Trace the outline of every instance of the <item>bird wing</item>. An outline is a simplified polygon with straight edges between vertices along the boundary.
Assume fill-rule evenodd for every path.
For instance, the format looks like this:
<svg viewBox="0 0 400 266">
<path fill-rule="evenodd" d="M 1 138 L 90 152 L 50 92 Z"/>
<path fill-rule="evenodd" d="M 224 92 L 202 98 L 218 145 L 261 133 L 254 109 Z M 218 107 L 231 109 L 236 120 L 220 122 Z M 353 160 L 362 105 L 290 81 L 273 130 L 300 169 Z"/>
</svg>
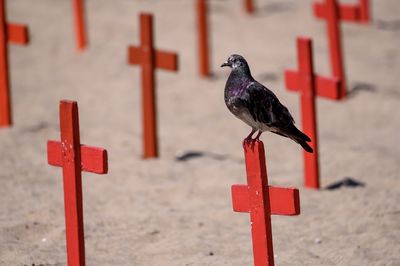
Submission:
<svg viewBox="0 0 400 266">
<path fill-rule="evenodd" d="M 264 123 L 269 126 L 274 127 L 283 127 L 288 125 L 294 123 L 294 120 L 286 107 L 282 105 L 274 93 L 264 86 L 258 82 L 254 81 L 247 86 L 246 93 L 244 93 L 244 98 L 246 101 L 248 110 L 255 121 Z"/>
</svg>

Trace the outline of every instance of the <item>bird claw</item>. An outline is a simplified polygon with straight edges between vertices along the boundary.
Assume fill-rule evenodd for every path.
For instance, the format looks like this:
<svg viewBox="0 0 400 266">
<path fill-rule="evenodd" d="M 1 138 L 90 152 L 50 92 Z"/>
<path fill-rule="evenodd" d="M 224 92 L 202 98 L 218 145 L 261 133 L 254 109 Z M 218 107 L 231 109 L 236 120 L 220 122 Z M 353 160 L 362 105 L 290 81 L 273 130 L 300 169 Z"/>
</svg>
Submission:
<svg viewBox="0 0 400 266">
<path fill-rule="evenodd" d="M 254 139 L 250 137 L 251 138 L 247 137 L 249 138 L 245 138 L 243 142 L 243 147 L 246 148 L 246 146 L 250 145 L 251 149 L 254 150 L 255 143 L 260 140 L 256 138 L 254 138 Z"/>
<path fill-rule="evenodd" d="M 243 144 L 245 147 L 248 143 L 249 144 L 251 145 L 251 149 L 254 150 L 255 143 L 261 140 L 259 140 L 259 139 L 262 133 L 262 131 L 259 131 L 255 138 L 252 138 L 252 137 L 256 130 L 254 130 L 244 139 Z"/>
<path fill-rule="evenodd" d="M 253 138 L 251 137 L 246 137 L 244 140 L 244 142 L 252 142 L 253 140 Z"/>
</svg>

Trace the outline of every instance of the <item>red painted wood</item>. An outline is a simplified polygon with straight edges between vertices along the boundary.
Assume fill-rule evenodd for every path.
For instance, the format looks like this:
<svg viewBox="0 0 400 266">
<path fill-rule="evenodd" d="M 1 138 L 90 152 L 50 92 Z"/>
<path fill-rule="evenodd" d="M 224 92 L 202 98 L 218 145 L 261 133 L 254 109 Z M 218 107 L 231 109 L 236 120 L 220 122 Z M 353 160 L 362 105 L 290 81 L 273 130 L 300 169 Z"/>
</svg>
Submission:
<svg viewBox="0 0 400 266">
<path fill-rule="evenodd" d="M 128 64 L 140 65 L 144 60 L 144 57 L 142 52 L 141 47 L 130 47 L 132 46 L 128 47 Z"/>
<path fill-rule="evenodd" d="M 49 164 L 62 167 L 63 171 L 64 199 L 67 251 L 68 266 L 85 266 L 85 261 L 84 232 L 82 193 L 82 181 L 81 172 L 82 170 L 104 174 L 107 173 L 107 152 L 103 149 L 80 145 L 79 126 L 78 107 L 76 102 L 68 101 L 60 101 L 60 120 L 61 142 L 53 141 L 48 141 L 48 160 Z"/>
<path fill-rule="evenodd" d="M 370 5 L 369 0 L 359 0 L 360 2 L 360 21 L 365 24 L 370 23 L 371 20 L 370 15 Z"/>
<path fill-rule="evenodd" d="M 74 15 L 74 22 L 76 38 L 76 45 L 78 50 L 80 51 L 84 50 L 87 46 L 87 41 L 85 21 L 85 15 L 84 0 L 72 0 Z"/>
<path fill-rule="evenodd" d="M 249 14 L 253 14 L 255 10 L 253 0 L 242 0 L 244 1 L 244 5 L 245 11 Z"/>
<path fill-rule="evenodd" d="M 266 170 L 264 146 L 261 141 L 249 142 L 244 141 L 243 145 L 246 163 L 247 182 L 247 186 L 243 185 L 232 185 L 232 199 L 234 211 L 243 212 L 249 212 L 251 222 L 252 230 L 254 265 L 258 266 L 263 265 L 274 266 L 274 261 L 271 222 L 271 214 L 292 215 L 298 215 L 300 212 L 299 193 L 297 189 L 287 189 L 268 186 L 268 179 Z"/>
<path fill-rule="evenodd" d="M 268 190 L 269 188 L 270 202 L 271 214 L 276 215 L 300 215 L 300 209 L 299 192 L 297 189 L 274 187 L 269 185 Z M 233 185 L 231 189 L 232 190 L 232 194 L 233 210 L 236 212 L 250 212 L 251 209 L 249 199 L 250 199 L 249 192 L 249 187 L 246 185 Z"/>
<path fill-rule="evenodd" d="M 165 70 L 174 71 L 178 71 L 178 57 L 176 53 L 164 51 L 155 51 L 155 67 L 158 68 Z"/>
<path fill-rule="evenodd" d="M 340 95 L 340 81 L 336 78 L 328 78 L 316 76 L 315 77 L 313 63 L 312 46 L 312 40 L 308 38 L 298 38 L 297 42 L 298 56 L 298 66 L 299 70 L 297 72 L 291 71 L 286 71 L 285 74 L 286 87 L 290 90 L 295 91 L 299 91 L 301 94 L 301 109 L 303 132 L 309 136 L 312 141 L 310 144 L 314 151 L 313 153 L 303 152 L 304 158 L 304 173 L 305 185 L 306 187 L 318 189 L 320 186 L 319 159 L 317 124 L 317 114 L 315 98 L 316 96 L 325 97 L 332 99 L 338 99 Z"/>
<path fill-rule="evenodd" d="M 359 0 L 359 4 L 355 5 L 344 4 L 340 5 L 336 0 L 324 0 L 324 3 L 314 3 L 314 12 L 315 16 L 321 19 L 325 19 L 327 23 L 327 29 L 329 44 L 331 68 L 333 75 L 341 80 L 341 90 L 339 99 L 346 97 L 347 91 L 346 86 L 347 86 L 342 49 L 341 35 L 340 20 L 361 23 L 369 23 L 369 4 L 368 0 Z"/>
<path fill-rule="evenodd" d="M 360 14 L 359 11 L 359 7 L 355 5 L 345 4 L 343 4 L 338 6 L 338 15 L 340 20 L 355 22 L 360 19 L 359 18 Z M 314 3 L 314 13 L 316 17 L 321 18 L 325 18 L 326 16 L 326 11 L 325 4 L 318 3 Z"/>
<path fill-rule="evenodd" d="M 319 76 L 314 76 L 316 84 L 315 88 L 315 92 L 317 96 L 331 99 L 336 100 L 340 99 L 340 95 L 338 91 L 338 85 L 340 82 L 338 78 L 330 78 Z M 285 70 L 285 80 L 286 86 L 289 91 L 299 91 L 300 85 L 301 87 L 298 72 L 290 70 Z"/>
<path fill-rule="evenodd" d="M 158 68 L 165 70 L 173 71 L 177 71 L 178 69 L 178 57 L 176 53 L 163 51 L 154 51 L 155 55 L 155 67 Z M 142 52 L 142 48 L 140 47 L 129 47 L 128 50 L 128 63 L 130 64 L 134 64 L 138 65 L 142 64 L 142 62 L 146 60 L 143 53 Z"/>
<path fill-rule="evenodd" d="M 81 171 L 90 172 L 100 174 L 104 174 L 108 172 L 107 163 L 107 152 L 105 149 L 89 146 L 84 145 L 80 145 L 80 149 L 82 165 Z M 48 153 L 48 162 L 50 165 L 62 167 L 62 156 L 61 142 L 57 141 L 48 141 L 47 149 Z"/>
<path fill-rule="evenodd" d="M 28 28 L 26 25 L 18 24 L 9 24 L 8 23 L 7 28 L 8 41 L 14 43 L 14 44 L 18 44 L 25 45 L 29 43 L 29 37 Z"/>
<path fill-rule="evenodd" d="M 339 6 L 339 16 L 340 20 L 352 22 L 357 22 L 359 19 L 360 14 L 359 11 L 360 11 L 358 6 L 355 5 L 343 4 Z"/>
<path fill-rule="evenodd" d="M 208 12 L 208 7 L 207 0 L 197 0 L 197 18 L 198 40 L 198 46 L 199 68 L 199 76 L 206 77 L 210 76 L 209 57 L 209 43 L 208 39 L 209 35 L 208 30 L 208 18 L 207 20 Z"/>
<path fill-rule="evenodd" d="M 9 127 L 12 123 L 11 94 L 9 77 L 8 48 L 8 42 L 12 42 L 18 44 L 25 45 L 28 41 L 28 31 L 26 26 L 19 25 L 15 24 L 7 24 L 6 11 L 6 7 L 5 0 L 0 0 L 0 67 L 0 127 Z"/>
<path fill-rule="evenodd" d="M 359 0 L 359 3 L 357 5 L 345 4 L 341 4 L 339 7 L 339 14 L 340 20 L 342 20 L 350 22 L 365 23 L 369 23 L 370 21 L 370 9 L 369 0 Z M 314 6 L 314 10 L 315 14 L 318 18 L 324 18 L 326 15 L 325 9 L 325 5 L 320 3 L 316 3 Z"/>
<path fill-rule="evenodd" d="M 141 43 L 139 47 L 128 47 L 128 63 L 138 65 L 140 65 L 142 70 L 142 86 L 143 108 L 143 158 L 151 158 L 158 157 L 157 121 L 157 115 L 155 99 L 156 99 L 156 93 L 155 88 L 156 84 L 155 77 L 155 69 L 158 68 L 173 71 L 178 71 L 178 65 L 177 54 L 163 51 L 156 51 L 154 47 L 153 26 L 153 18 L 151 14 L 146 14 L 142 13 L 140 16 L 140 25 Z"/>
<path fill-rule="evenodd" d="M 319 76 L 316 76 L 315 79 L 316 85 L 315 89 L 316 91 L 316 95 L 321 97 L 330 99 L 335 100 L 339 100 L 341 95 L 340 94 L 340 89 L 339 91 L 341 81 L 337 78 L 331 78 Z"/>
<path fill-rule="evenodd" d="M 10 100 L 11 102 L 9 76 L 8 70 L 9 72 L 8 55 L 8 49 L 7 44 L 8 42 L 6 26 L 6 13 L 5 0 L 0 0 L 0 20 L 1 25 L 0 30 L 0 127 L 10 126 L 12 122 Z"/>
</svg>

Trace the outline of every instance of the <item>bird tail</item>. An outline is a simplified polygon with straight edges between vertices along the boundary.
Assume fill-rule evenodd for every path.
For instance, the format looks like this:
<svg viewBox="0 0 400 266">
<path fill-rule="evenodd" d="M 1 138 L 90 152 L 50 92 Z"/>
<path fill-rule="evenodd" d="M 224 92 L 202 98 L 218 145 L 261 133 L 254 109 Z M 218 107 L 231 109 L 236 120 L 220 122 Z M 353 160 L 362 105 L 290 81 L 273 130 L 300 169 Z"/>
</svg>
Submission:
<svg viewBox="0 0 400 266">
<path fill-rule="evenodd" d="M 294 140 L 301 145 L 305 151 L 310 152 L 308 153 L 313 153 L 313 150 L 311 146 L 308 146 L 310 145 L 306 142 L 304 141 L 300 141 Z"/>
<path fill-rule="evenodd" d="M 288 134 L 289 138 L 290 138 L 302 146 L 304 150 L 310 153 L 313 153 L 313 149 L 312 148 L 307 142 L 311 142 L 311 139 L 305 134 L 299 130 L 293 124 L 289 127 Z"/>
</svg>

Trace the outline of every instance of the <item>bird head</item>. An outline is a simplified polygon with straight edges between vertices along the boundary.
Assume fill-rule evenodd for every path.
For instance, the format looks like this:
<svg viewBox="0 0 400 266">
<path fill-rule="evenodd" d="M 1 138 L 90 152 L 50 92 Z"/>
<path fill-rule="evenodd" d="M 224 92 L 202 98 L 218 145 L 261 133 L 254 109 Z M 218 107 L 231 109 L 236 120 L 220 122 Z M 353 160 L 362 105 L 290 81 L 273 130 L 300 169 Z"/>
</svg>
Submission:
<svg viewBox="0 0 400 266">
<path fill-rule="evenodd" d="M 230 67 L 233 69 L 240 68 L 244 68 L 242 67 L 248 68 L 248 66 L 247 62 L 241 55 L 233 54 L 230 56 L 229 56 L 228 60 L 221 65 L 221 67 L 229 66 Z"/>
</svg>

